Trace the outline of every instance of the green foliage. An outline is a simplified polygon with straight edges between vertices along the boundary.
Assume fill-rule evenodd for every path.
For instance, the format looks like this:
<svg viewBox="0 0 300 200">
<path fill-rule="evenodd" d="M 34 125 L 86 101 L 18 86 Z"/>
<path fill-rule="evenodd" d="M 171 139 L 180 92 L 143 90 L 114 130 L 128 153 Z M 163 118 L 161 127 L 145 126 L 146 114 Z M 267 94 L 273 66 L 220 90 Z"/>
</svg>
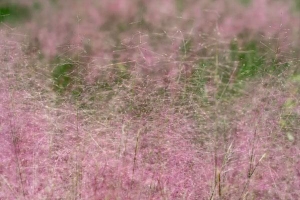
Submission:
<svg viewBox="0 0 300 200">
<path fill-rule="evenodd" d="M 34 10 L 40 10 L 42 7 L 41 3 L 37 1 L 33 2 L 32 6 Z"/>
<path fill-rule="evenodd" d="M 300 11 L 300 0 L 294 0 L 294 4 L 293 8 L 297 10 L 298 11 Z"/>
<path fill-rule="evenodd" d="M 239 63 L 237 75 L 237 78 L 240 80 L 253 77 L 257 75 L 264 68 L 265 60 L 264 56 L 263 56 L 258 47 L 256 41 L 251 41 L 247 43 L 240 50 L 236 42 L 232 42 L 230 47 L 231 51 L 231 57 L 232 61 L 238 61 Z"/>
<path fill-rule="evenodd" d="M 90 87 L 90 85 L 86 83 L 85 79 L 87 72 L 86 70 L 87 68 L 85 61 L 80 59 L 82 59 L 78 53 L 73 55 L 65 56 L 58 56 L 50 62 L 54 66 L 51 73 L 52 77 L 53 85 L 53 89 L 60 94 L 66 95 L 74 99 L 78 99 L 86 89 Z M 111 87 L 106 85 L 105 85 L 102 87 Z"/>
<path fill-rule="evenodd" d="M 65 91 L 72 81 L 72 75 L 74 68 L 75 67 L 73 63 L 65 63 L 61 64 L 57 64 L 52 73 L 52 77 L 54 82 L 54 87 L 55 91 L 61 92 L 60 93 Z"/>
<path fill-rule="evenodd" d="M 218 99 L 226 99 L 240 94 L 240 92 L 245 86 L 250 79 L 263 76 L 267 74 L 279 74 L 290 65 L 287 63 L 280 63 L 280 60 L 276 59 L 276 55 L 269 54 L 270 50 L 261 45 L 255 40 L 251 40 L 247 42 L 239 43 L 235 39 L 229 46 L 230 50 L 229 59 L 220 57 L 217 58 L 219 63 L 223 64 L 216 66 L 217 65 L 214 60 L 202 62 L 202 61 L 196 66 L 190 79 L 187 87 L 187 91 L 200 96 L 204 101 L 207 96 L 206 88 L 205 87 L 209 81 L 216 91 L 214 96 Z M 181 47 L 182 53 L 187 54 L 190 50 L 191 41 L 185 41 Z"/>
<path fill-rule="evenodd" d="M 183 0 L 175 0 L 176 2 L 176 6 L 179 13 L 182 13 L 184 9 L 185 3 L 185 1 Z"/>
<path fill-rule="evenodd" d="M 58 94 L 57 98 L 58 102 L 61 102 L 61 100 L 65 101 L 67 99 L 71 101 L 73 103 L 79 103 L 78 107 L 83 107 L 87 103 L 82 101 L 84 97 L 86 97 L 87 94 L 85 90 L 86 90 L 88 86 L 84 84 L 83 73 L 84 75 L 84 67 L 80 66 L 78 62 L 75 62 L 71 59 L 55 58 L 57 59 L 53 61 L 54 63 L 54 67 L 52 71 L 52 80 L 53 84 L 52 86 L 54 91 Z"/>
<path fill-rule="evenodd" d="M 58 0 L 51 0 L 49 1 L 53 4 L 57 4 L 58 2 Z"/>
<path fill-rule="evenodd" d="M 22 22 L 30 18 L 30 11 L 28 7 L 16 4 L 0 4 L 0 22 L 7 22 L 11 23 Z"/>
<path fill-rule="evenodd" d="M 250 5 L 252 1 L 253 0 L 239 0 L 239 2 L 246 6 Z"/>
<path fill-rule="evenodd" d="M 236 41 L 231 42 L 230 46 L 231 54 L 231 61 L 237 61 L 239 64 L 238 69 L 237 80 L 247 80 L 248 78 L 252 78 L 258 75 L 263 76 L 267 74 L 277 75 L 281 74 L 291 66 L 291 62 L 282 61 L 286 60 L 281 57 L 276 49 L 276 43 L 268 41 L 263 41 L 263 42 L 256 40 L 252 40 L 245 42 L 239 46 Z M 268 43 L 269 47 L 260 43 Z M 270 51 L 270 49 L 274 49 L 274 51 Z"/>
</svg>

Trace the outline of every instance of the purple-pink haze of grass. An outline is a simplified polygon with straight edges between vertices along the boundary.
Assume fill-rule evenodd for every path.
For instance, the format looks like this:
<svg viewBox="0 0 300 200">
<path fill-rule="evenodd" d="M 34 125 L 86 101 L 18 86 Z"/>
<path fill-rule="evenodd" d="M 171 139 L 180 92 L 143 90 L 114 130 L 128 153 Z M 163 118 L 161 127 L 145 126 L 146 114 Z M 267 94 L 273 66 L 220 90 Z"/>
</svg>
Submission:
<svg viewBox="0 0 300 200">
<path fill-rule="evenodd" d="M 253 0 L 249 5 L 243 5 L 234 0 L 228 1 L 191 0 L 185 1 L 131 0 L 75 1 L 39 1 L 40 10 L 33 13 L 32 20 L 14 27 L 3 22 L 0 29 L 0 174 L 0 200 L 27 199 L 81 199 L 88 200 L 143 199 L 193 200 L 204 199 L 300 199 L 300 153 L 299 132 L 300 112 L 297 58 L 288 58 L 289 53 L 299 50 L 299 14 L 291 10 L 292 1 Z M 278 75 L 270 73 L 239 81 L 233 69 L 239 61 L 230 61 L 230 43 L 235 40 L 240 48 L 249 41 L 256 41 L 269 50 L 260 57 L 275 59 L 265 63 L 279 68 L 285 64 L 292 66 Z M 62 75 L 68 82 L 65 91 L 59 93 L 52 88 L 55 81 L 53 74 L 55 67 L 70 63 L 56 63 L 64 57 L 74 65 L 75 70 Z M 237 94 L 223 95 L 227 89 L 235 86 L 243 89 Z M 204 90 L 199 92 L 202 96 L 193 93 L 195 83 Z M 25 5 L 32 6 L 32 1 L 22 0 Z M 246 55 L 253 52 L 236 49 Z M 219 77 L 219 68 L 226 69 Z M 226 70 L 232 71 L 226 79 Z M 224 84 L 221 75 L 228 81 Z"/>
</svg>

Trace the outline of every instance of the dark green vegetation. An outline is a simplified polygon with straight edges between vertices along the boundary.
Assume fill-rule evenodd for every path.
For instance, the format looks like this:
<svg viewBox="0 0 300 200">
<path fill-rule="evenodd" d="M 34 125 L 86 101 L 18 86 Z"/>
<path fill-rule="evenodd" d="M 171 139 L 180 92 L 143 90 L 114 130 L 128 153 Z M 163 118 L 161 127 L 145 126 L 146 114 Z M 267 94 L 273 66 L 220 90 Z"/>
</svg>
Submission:
<svg viewBox="0 0 300 200">
<path fill-rule="evenodd" d="M 75 66 L 74 63 L 61 63 L 63 64 L 58 64 L 54 69 L 52 73 L 52 75 L 54 83 L 54 89 L 59 92 L 62 92 L 66 90 L 73 80 L 72 81 L 72 76 L 74 73 Z"/>
<path fill-rule="evenodd" d="M 60 97 L 65 97 L 78 100 L 82 94 L 83 90 L 84 87 L 82 74 L 84 69 L 81 64 L 70 59 L 57 58 L 53 63 L 54 63 L 54 67 L 52 71 L 52 75 L 53 87 L 54 91 L 58 93 Z"/>
<path fill-rule="evenodd" d="M 29 19 L 30 19 L 30 10 L 28 7 L 18 4 L 0 3 L 0 22 L 18 23 L 23 22 Z"/>
</svg>

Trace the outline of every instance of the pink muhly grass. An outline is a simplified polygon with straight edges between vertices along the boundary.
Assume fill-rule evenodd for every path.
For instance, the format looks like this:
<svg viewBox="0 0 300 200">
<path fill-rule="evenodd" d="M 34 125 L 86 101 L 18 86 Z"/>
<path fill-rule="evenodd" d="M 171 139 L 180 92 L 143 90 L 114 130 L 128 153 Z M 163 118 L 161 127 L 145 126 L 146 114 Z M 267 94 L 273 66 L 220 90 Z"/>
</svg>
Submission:
<svg viewBox="0 0 300 200">
<path fill-rule="evenodd" d="M 156 122 L 142 122 L 143 126 L 139 125 L 140 121 L 124 120 L 123 124 L 115 125 L 117 132 L 104 134 L 102 139 L 91 135 L 91 149 L 98 149 L 98 152 L 87 150 L 87 160 L 84 162 L 87 169 L 93 168 L 84 173 L 85 191 L 88 198 L 115 198 L 120 197 L 134 199 L 139 197 L 144 198 L 165 198 L 169 199 L 186 198 L 194 198 L 206 192 L 208 187 L 204 185 L 199 185 L 196 174 L 201 173 L 203 178 L 209 180 L 209 174 L 203 175 L 204 165 L 209 165 L 209 163 L 202 163 L 197 158 L 197 153 L 190 148 L 189 142 L 181 134 L 184 130 L 187 134 L 190 130 L 188 123 L 180 120 L 170 113 L 156 116 L 160 118 L 161 124 L 152 124 Z M 99 145 L 106 141 L 107 145 Z M 183 122 L 187 125 L 182 126 Z"/>
<path fill-rule="evenodd" d="M 249 168 L 255 169 L 249 180 L 249 185 L 244 195 L 253 195 L 253 197 L 264 199 L 274 198 L 283 199 L 294 199 L 299 197 L 298 189 L 299 183 L 299 174 L 297 170 L 299 163 L 299 159 L 296 155 L 299 150 L 296 145 L 287 140 L 286 133 L 282 131 L 278 124 L 281 113 L 280 114 L 281 100 L 283 93 L 274 88 L 268 88 L 268 94 L 266 97 L 266 88 L 259 86 L 256 91 L 254 96 L 244 102 L 242 99 L 235 106 L 242 105 L 248 101 L 252 101 L 251 106 L 243 117 L 241 117 L 238 123 L 239 127 L 233 135 L 234 143 L 234 154 L 239 159 L 228 164 L 228 169 L 232 168 L 229 172 L 229 180 L 231 185 L 235 182 L 246 181 L 249 176 Z M 265 103 L 266 101 L 256 101 L 258 96 L 263 96 L 272 102 L 272 107 Z M 232 188 L 238 189 L 238 185 L 243 186 L 246 182 L 242 182 Z M 236 110 L 242 110 L 242 108 L 236 107 Z M 242 192 L 240 187 L 236 192 Z M 236 194 L 232 189 L 230 194 Z M 284 191 L 277 189 L 284 188 Z M 253 160 L 251 162 L 251 156 Z"/>
<path fill-rule="evenodd" d="M 205 84 L 207 90 L 212 85 L 212 105 L 208 105 L 187 90 L 190 79 L 201 60 L 214 58 L 216 68 L 222 65 L 223 43 L 219 39 L 225 36 L 230 40 L 246 30 L 254 37 L 261 32 L 268 37 L 286 36 L 283 32 L 297 22 L 284 6 L 281 15 L 274 15 L 274 10 L 279 9 L 278 5 L 261 0 L 253 2 L 250 7 L 235 11 L 235 5 L 225 5 L 223 1 L 192 2 L 184 8 L 180 21 L 175 16 L 179 13 L 173 1 L 144 1 L 139 5 L 134 1 L 106 1 L 101 5 L 91 0 L 89 4 L 69 1 L 58 3 L 59 8 L 49 8 L 52 12 L 40 14 L 43 20 L 37 24 L 31 24 L 32 32 L 47 60 L 57 56 L 75 55 L 77 60 L 87 72 L 82 73 L 83 98 L 70 100 L 69 95 L 61 96 L 50 89 L 52 80 L 42 80 L 46 77 L 50 79 L 51 66 L 44 67 L 44 62 L 33 59 L 34 64 L 28 62 L 20 47 L 8 49 L 13 42 L 0 47 L 2 59 L 0 98 L 0 199 L 244 199 L 299 199 L 300 164 L 297 135 L 291 136 L 286 133 L 283 116 L 297 113 L 299 105 L 294 105 L 292 111 L 283 107 L 288 98 L 297 99 L 297 83 L 290 84 L 291 91 L 285 91 L 285 85 L 276 88 L 269 84 L 278 83 L 271 78 L 254 82 L 249 79 L 242 95 L 231 102 L 229 108 L 225 107 L 227 102 L 217 102 L 216 95 L 220 86 L 216 77 L 210 77 Z M 129 77 L 118 82 L 118 71 L 129 73 Z M 140 20 L 150 24 L 149 29 L 133 25 Z M 145 13 L 135 22 L 139 6 L 144 6 Z M 109 85 L 109 92 L 96 87 L 102 83 Z M 222 119 L 229 128 L 218 127 Z M 255 15 L 260 19 L 259 23 L 251 22 Z M 184 49 L 187 41 L 192 41 L 189 49 Z M 108 100 L 100 99 L 109 94 L 113 96 Z M 74 10 L 63 8 L 74 4 Z M 42 21 L 51 18 L 46 25 Z M 232 65 L 229 60 L 224 65 Z"/>
<path fill-rule="evenodd" d="M 287 45 L 291 43 L 291 40 L 287 42 L 287 38 L 293 38 L 293 26 L 298 23 L 295 20 L 296 16 L 291 14 L 289 4 L 283 4 L 279 2 L 273 2 L 266 0 L 255 0 L 251 3 L 250 8 L 238 9 L 241 11 L 238 13 L 234 13 L 233 15 L 226 17 L 220 25 L 219 29 L 222 37 L 228 38 L 232 38 L 239 35 L 246 31 L 249 34 L 259 34 L 266 38 L 276 38 L 282 48 L 286 49 Z"/>
<path fill-rule="evenodd" d="M 1 84 L 1 101 L 0 105 L 1 115 L 1 149 L 0 153 L 1 167 L 1 190 L 0 194 L 1 198 L 8 198 L 12 199 L 25 198 L 29 196 L 33 198 L 42 198 L 46 193 L 47 171 L 48 165 L 47 156 L 48 152 L 47 141 L 47 137 L 44 135 L 45 131 L 45 126 L 40 125 L 46 124 L 46 120 L 41 117 L 43 114 L 31 107 L 24 105 L 27 100 L 25 99 L 28 94 L 26 92 L 12 91 L 7 88 L 5 90 Z"/>
</svg>

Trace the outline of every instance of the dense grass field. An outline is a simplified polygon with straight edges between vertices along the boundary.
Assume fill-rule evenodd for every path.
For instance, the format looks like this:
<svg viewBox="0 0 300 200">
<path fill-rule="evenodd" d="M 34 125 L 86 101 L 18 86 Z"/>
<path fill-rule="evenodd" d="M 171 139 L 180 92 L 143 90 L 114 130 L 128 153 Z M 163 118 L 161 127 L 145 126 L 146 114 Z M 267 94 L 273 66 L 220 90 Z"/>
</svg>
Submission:
<svg viewBox="0 0 300 200">
<path fill-rule="evenodd" d="M 151 200 L 295 200 L 300 199 L 300 70 L 299 64 L 300 46 L 300 0 L 101 0 L 43 0 L 1 0 L 0 5 L 0 195 L 0 200 Z"/>
</svg>

